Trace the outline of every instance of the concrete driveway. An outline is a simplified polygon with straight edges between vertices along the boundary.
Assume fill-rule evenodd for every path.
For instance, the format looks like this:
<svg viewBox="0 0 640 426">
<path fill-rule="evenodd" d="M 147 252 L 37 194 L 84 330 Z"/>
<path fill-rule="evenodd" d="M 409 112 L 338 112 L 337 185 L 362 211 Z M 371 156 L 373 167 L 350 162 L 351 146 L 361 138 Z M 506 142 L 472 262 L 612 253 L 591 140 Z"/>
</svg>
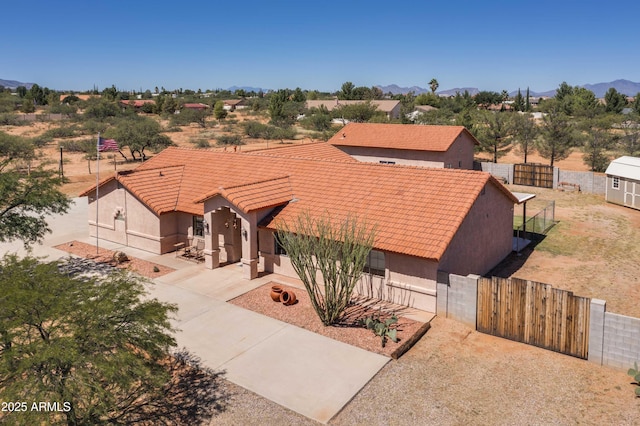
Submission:
<svg viewBox="0 0 640 426">
<path fill-rule="evenodd" d="M 214 369 L 224 371 L 226 379 L 294 411 L 325 424 L 346 405 L 373 376 L 388 362 L 389 358 L 348 345 L 228 303 L 230 299 L 271 281 L 272 277 L 266 276 L 250 281 L 242 279 L 240 266 L 231 265 L 215 270 L 207 270 L 202 266 L 176 259 L 172 254 L 160 256 L 101 240 L 100 247 L 111 249 L 122 248 L 129 255 L 173 267 L 176 271 L 154 280 L 154 285 L 150 285 L 150 294 L 160 300 L 178 304 L 179 310 L 173 324 L 179 329 L 176 336 L 179 347 L 185 347 L 201 358 L 204 364 Z M 47 237 L 44 244 L 33 247 L 33 254 L 55 259 L 68 254 L 50 247 L 73 239 L 95 245 L 95 240 L 88 237 L 87 199 L 76 199 L 71 211 L 65 216 L 54 217 L 49 223 L 53 233 Z M 12 252 L 25 253 L 21 243 L 0 244 L 0 253 Z"/>
</svg>

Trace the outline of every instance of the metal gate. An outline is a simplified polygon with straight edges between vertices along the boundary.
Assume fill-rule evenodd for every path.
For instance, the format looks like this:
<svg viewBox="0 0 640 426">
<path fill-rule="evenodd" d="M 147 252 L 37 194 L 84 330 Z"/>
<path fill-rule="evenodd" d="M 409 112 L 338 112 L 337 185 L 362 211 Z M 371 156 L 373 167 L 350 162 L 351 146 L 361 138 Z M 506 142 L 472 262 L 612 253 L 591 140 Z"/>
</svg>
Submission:
<svg viewBox="0 0 640 426">
<path fill-rule="evenodd" d="M 477 330 L 489 334 L 537 346 L 580 358 L 587 359 L 588 355 L 590 302 L 590 298 L 574 296 L 572 292 L 553 288 L 547 284 L 513 278 L 508 279 L 493 277 L 494 278 L 480 278 L 478 288 L 477 315 Z"/>
<path fill-rule="evenodd" d="M 551 166 L 532 163 L 514 164 L 514 172 L 513 183 L 517 185 L 523 185 L 547 188 L 553 188 L 553 180 L 554 168 Z"/>
</svg>

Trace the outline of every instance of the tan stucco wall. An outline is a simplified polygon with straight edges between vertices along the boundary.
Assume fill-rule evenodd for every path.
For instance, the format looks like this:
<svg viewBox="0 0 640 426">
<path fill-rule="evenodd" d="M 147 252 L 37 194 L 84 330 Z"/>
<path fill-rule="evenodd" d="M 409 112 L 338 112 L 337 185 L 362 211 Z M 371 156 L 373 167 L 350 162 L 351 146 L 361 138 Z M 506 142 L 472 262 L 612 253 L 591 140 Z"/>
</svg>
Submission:
<svg viewBox="0 0 640 426">
<path fill-rule="evenodd" d="M 381 161 L 392 161 L 399 165 L 406 165 L 426 167 L 465 169 L 472 170 L 473 166 L 474 144 L 472 140 L 466 133 L 462 133 L 446 152 L 420 151 L 416 150 L 394 149 L 362 147 L 346 146 L 337 146 L 337 147 L 357 160 L 363 162 L 369 162 L 378 163 Z"/>
<path fill-rule="evenodd" d="M 104 239 L 159 254 L 163 252 L 163 240 L 160 233 L 160 218 L 136 198 L 129 193 L 114 180 L 100 187 L 99 216 L 99 238 Z M 89 224 L 90 236 L 95 237 L 96 231 L 95 223 L 96 217 L 96 207 L 95 196 L 89 196 Z M 115 213 L 118 209 L 124 216 L 124 220 L 115 220 Z M 170 245 L 167 241 L 165 246 Z"/>
<path fill-rule="evenodd" d="M 436 305 L 436 290 L 437 266 L 435 262 L 425 259 L 393 253 L 385 253 L 385 260 L 386 268 L 384 277 L 380 276 L 365 274 L 358 283 L 355 290 L 357 294 L 373 298 L 381 299 L 435 313 Z M 291 264 L 289 257 L 274 255 L 274 234 L 269 230 L 261 229 L 259 237 L 260 264 L 266 272 L 272 272 L 291 277 L 298 278 Z"/>
<path fill-rule="evenodd" d="M 493 183 L 487 183 L 484 195 L 479 195 L 469 213 L 465 218 L 441 259 L 440 266 L 441 270 L 459 275 L 477 274 L 482 275 L 486 273 L 494 267 L 512 251 L 513 227 L 513 204 Z"/>
</svg>

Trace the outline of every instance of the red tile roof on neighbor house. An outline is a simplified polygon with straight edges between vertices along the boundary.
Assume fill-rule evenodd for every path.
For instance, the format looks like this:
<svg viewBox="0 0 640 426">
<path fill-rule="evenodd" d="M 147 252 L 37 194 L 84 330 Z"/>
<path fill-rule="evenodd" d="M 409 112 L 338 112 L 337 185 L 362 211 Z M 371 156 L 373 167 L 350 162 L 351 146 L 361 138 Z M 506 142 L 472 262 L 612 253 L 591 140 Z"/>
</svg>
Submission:
<svg viewBox="0 0 640 426">
<path fill-rule="evenodd" d="M 461 134 L 467 134 L 474 144 L 479 144 L 475 137 L 462 126 L 426 125 L 369 123 L 349 123 L 334 135 L 328 142 L 335 146 L 350 146 L 380 148 L 389 148 L 410 150 L 444 152 L 448 150 Z"/>
<path fill-rule="evenodd" d="M 283 156 L 249 155 L 244 153 L 220 152 L 170 147 L 133 170 L 116 176 L 122 185 L 159 215 L 173 210 L 200 215 L 204 213 L 203 201 L 219 194 L 246 212 L 265 207 L 282 206 L 274 216 L 263 221 L 262 226 L 275 230 L 278 220 L 292 225 L 299 214 L 308 213 L 314 216 L 329 214 L 332 220 L 340 221 L 350 216 L 356 216 L 376 229 L 375 248 L 430 259 L 439 260 L 485 185 L 495 185 L 513 202 L 518 201 L 507 189 L 488 173 L 467 170 L 439 169 L 306 159 Z M 92 187 L 84 195 L 96 190 Z"/>
</svg>

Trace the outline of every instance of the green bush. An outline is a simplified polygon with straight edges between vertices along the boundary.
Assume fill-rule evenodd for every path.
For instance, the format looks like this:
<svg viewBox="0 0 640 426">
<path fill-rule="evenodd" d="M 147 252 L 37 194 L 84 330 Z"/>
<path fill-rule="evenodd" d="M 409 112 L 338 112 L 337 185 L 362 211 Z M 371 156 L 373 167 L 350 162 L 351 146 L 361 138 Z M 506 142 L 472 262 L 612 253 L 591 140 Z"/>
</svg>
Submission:
<svg viewBox="0 0 640 426">
<path fill-rule="evenodd" d="M 76 136 L 77 129 L 74 125 L 69 127 L 62 127 L 50 129 L 45 132 L 42 136 L 52 138 L 63 138 Z"/>
<path fill-rule="evenodd" d="M 98 121 L 94 119 L 91 119 L 86 121 L 82 124 L 83 132 L 81 132 L 85 134 L 96 135 L 99 133 L 104 133 L 109 126 L 108 122 Z"/>
<path fill-rule="evenodd" d="M 59 147 L 68 152 L 94 153 L 95 153 L 96 149 L 96 145 L 97 141 L 93 139 L 83 139 L 81 140 L 67 140 L 59 142 Z"/>
<path fill-rule="evenodd" d="M 217 144 L 220 145 L 244 145 L 244 143 L 239 135 L 222 135 L 217 138 Z"/>
<path fill-rule="evenodd" d="M 0 115 L 0 125 L 11 125 L 16 126 L 29 124 L 24 120 L 21 120 L 16 114 L 8 113 L 3 113 L 1 114 Z"/>
<path fill-rule="evenodd" d="M 39 148 L 43 147 L 53 140 L 53 138 L 49 136 L 43 135 L 39 136 L 37 136 L 31 139 L 32 142 L 35 147 Z"/>
<path fill-rule="evenodd" d="M 282 139 L 294 139 L 297 133 L 293 127 L 279 127 L 260 123 L 256 121 L 248 121 L 243 124 L 244 131 L 247 136 L 254 138 L 271 139 L 269 140 Z"/>
<path fill-rule="evenodd" d="M 210 147 L 210 143 L 207 139 L 199 138 L 200 139 L 193 140 L 192 143 L 198 148 L 208 148 Z"/>
</svg>

